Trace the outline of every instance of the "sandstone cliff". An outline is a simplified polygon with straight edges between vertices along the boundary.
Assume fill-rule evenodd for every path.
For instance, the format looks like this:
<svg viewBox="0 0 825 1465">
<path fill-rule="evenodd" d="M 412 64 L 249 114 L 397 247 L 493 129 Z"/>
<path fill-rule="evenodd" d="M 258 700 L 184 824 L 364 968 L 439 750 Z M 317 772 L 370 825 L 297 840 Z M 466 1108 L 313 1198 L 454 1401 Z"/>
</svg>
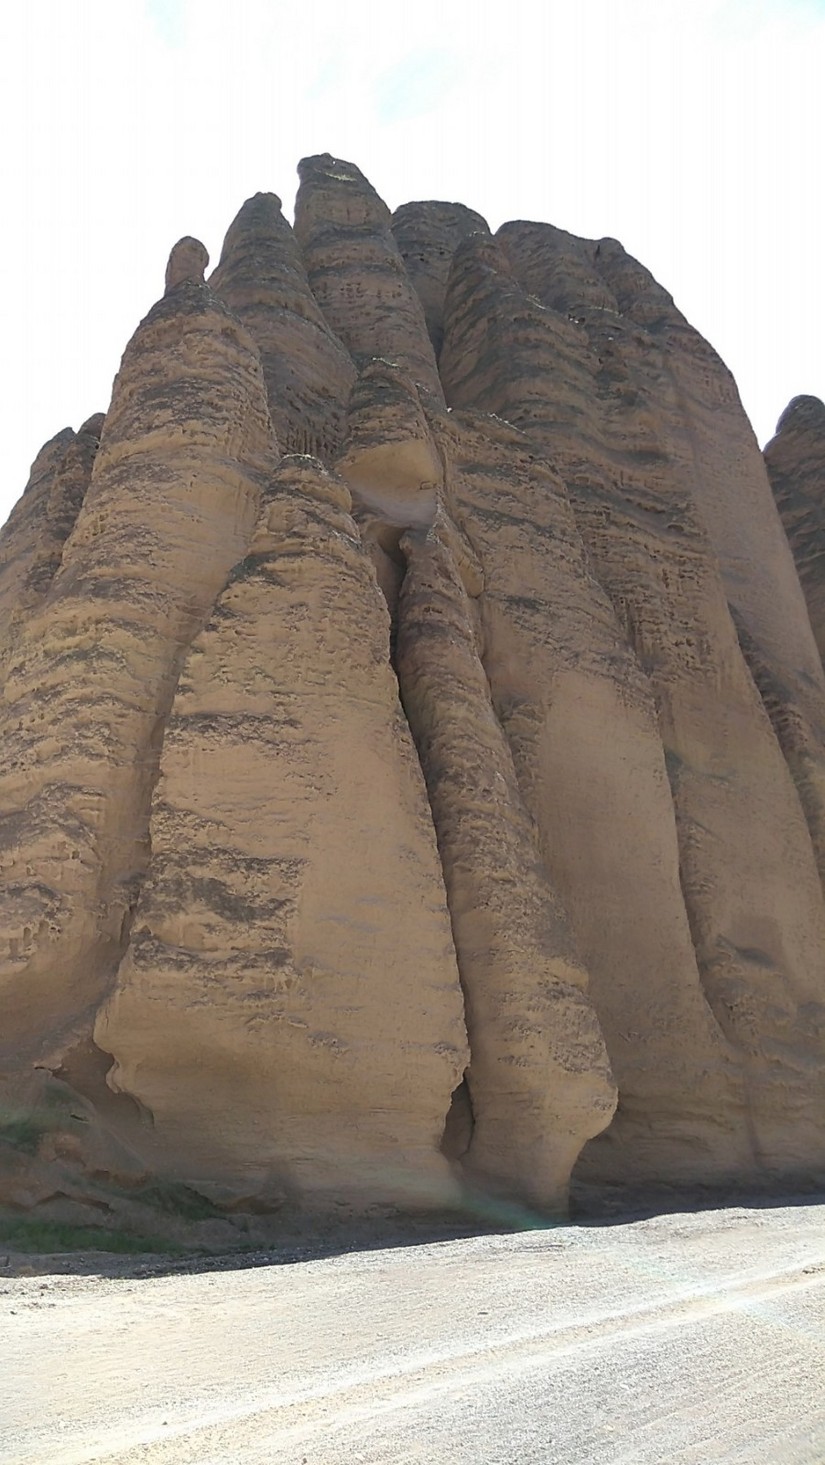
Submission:
<svg viewBox="0 0 825 1465">
<path fill-rule="evenodd" d="M 128 344 L 108 413 L 48 442 L 1 537 L 0 986 L 3 1055 L 0 1202 L 46 1215 L 118 1209 L 111 1196 L 178 1185 L 217 1216 L 301 1207 L 444 1206 L 480 1192 L 558 1214 L 571 1187 L 784 1186 L 825 1182 L 825 689 L 819 553 L 822 405 L 796 398 L 762 461 L 728 371 L 648 273 L 613 240 L 584 241 L 546 224 L 511 222 L 497 232 L 462 204 L 413 203 L 391 213 L 357 168 L 326 155 L 303 161 L 293 232 L 271 192 L 243 204 L 207 286 L 205 247 L 183 239 L 170 256 L 166 292 Z"/>
<path fill-rule="evenodd" d="M 825 565 L 822 560 L 825 549 L 825 404 L 815 397 L 800 396 L 793 399 L 779 419 L 775 436 L 765 448 L 764 456 L 774 495 L 794 558 L 820 657 L 825 653 Z"/>
</svg>

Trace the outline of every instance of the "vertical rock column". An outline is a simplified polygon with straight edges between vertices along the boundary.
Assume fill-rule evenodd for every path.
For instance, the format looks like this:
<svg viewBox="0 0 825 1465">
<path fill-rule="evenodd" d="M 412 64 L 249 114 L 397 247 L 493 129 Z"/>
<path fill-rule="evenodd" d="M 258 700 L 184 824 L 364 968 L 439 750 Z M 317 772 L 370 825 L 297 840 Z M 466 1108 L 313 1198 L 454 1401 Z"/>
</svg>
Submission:
<svg viewBox="0 0 825 1465">
<path fill-rule="evenodd" d="M 391 212 L 355 165 L 324 155 L 304 159 L 299 165 L 300 184 L 295 207 L 295 232 L 301 246 L 312 290 L 332 330 L 341 339 L 358 365 L 379 356 L 402 367 L 420 390 L 426 403 L 443 406 L 443 395 L 422 305 L 408 276 L 391 230 Z"/>
<path fill-rule="evenodd" d="M 522 803 L 508 745 L 493 711 L 487 681 L 477 653 L 469 602 L 450 549 L 436 528 L 406 532 L 401 542 L 407 565 L 399 606 L 398 669 L 404 703 L 427 781 L 439 844 L 467 1010 L 471 1063 L 467 1078 L 474 1122 L 464 1166 L 485 1184 L 548 1212 L 565 1211 L 570 1175 L 583 1144 L 610 1123 L 615 1103 L 615 1091 L 598 1022 L 587 992 L 587 977 L 576 955 L 561 905 L 548 883 L 530 818 Z"/>
<path fill-rule="evenodd" d="M 582 538 L 653 687 L 674 793 L 683 886 L 705 992 L 715 1017 L 736 1051 L 748 1096 L 744 1121 L 756 1168 L 801 1172 L 814 1140 L 806 1115 L 810 1102 L 822 1110 L 825 1074 L 808 1018 L 821 1002 L 817 955 L 825 941 L 822 901 L 808 835 L 789 773 L 742 658 L 704 523 L 656 426 L 673 419 L 675 407 L 667 401 L 667 373 L 642 328 L 604 305 L 604 286 L 589 302 L 577 253 L 568 262 L 565 236 L 550 230 L 546 250 L 555 264 L 551 286 L 563 312 L 520 297 L 509 274 L 498 287 L 493 272 L 476 265 L 477 290 L 498 327 L 477 370 L 483 405 L 514 412 L 537 445 L 564 470 Z M 578 366 L 578 382 L 572 371 L 565 374 L 566 396 L 559 393 L 556 342 L 562 333 Z M 508 226 L 508 249 L 518 265 L 522 225 Z M 782 1062 L 784 1032 L 794 1033 L 794 1051 Z"/>
<path fill-rule="evenodd" d="M 483 660 L 494 707 L 512 754 L 522 800 L 535 822 L 544 865 L 568 913 L 619 1090 L 619 1107 L 610 1128 L 585 1148 L 580 1167 L 592 1179 L 614 1182 L 686 1184 L 716 1176 L 750 1176 L 753 1160 L 744 1124 L 744 1098 L 732 1048 L 721 1033 L 703 994 L 681 891 L 677 832 L 660 732 L 650 687 L 617 622 L 606 594 L 591 576 L 563 482 L 541 458 L 531 440 L 505 422 L 476 413 L 454 411 L 440 434 L 447 466 L 446 494 L 452 515 L 472 545 L 483 571 L 484 592 L 479 600 Z"/>
<path fill-rule="evenodd" d="M 274 479 L 252 547 L 236 568 L 184 666 L 165 742 L 152 819 L 152 865 L 114 995 L 97 1024 L 97 1041 L 117 1060 L 108 1081 L 150 1107 L 165 1166 L 197 1183 L 216 1179 L 237 1193 L 270 1196 L 283 1188 L 325 1201 L 431 1203 L 449 1198 L 453 1183 L 438 1147 L 451 1097 L 467 1063 L 463 1007 L 435 838 L 426 792 L 389 663 L 389 616 L 351 517 L 347 487 L 310 458 L 285 458 Z"/>
<path fill-rule="evenodd" d="M 45 601 L 15 645 L 4 688 L 0 799 L 0 979 L 4 1008 L 4 1035 L 15 1061 L 48 1033 L 52 1044 L 101 994 L 122 952 L 148 851 L 148 812 L 162 736 L 182 652 L 201 623 L 253 530 L 263 469 L 270 463 L 271 434 L 259 357 L 250 336 L 202 283 L 206 252 L 197 241 L 184 240 L 171 253 L 165 297 L 151 310 L 126 349 L 88 491 Z"/>
<path fill-rule="evenodd" d="M 97 414 L 84 423 L 76 434 L 68 427 L 44 445 L 34 462 L 25 492 L 15 505 L 0 534 L 0 645 L 7 647 L 14 632 L 43 599 L 60 564 L 64 545 L 73 527 L 89 485 L 104 419 L 102 414 Z"/>
<path fill-rule="evenodd" d="M 825 662 L 825 404 L 814 396 L 799 396 L 792 400 L 779 419 L 775 436 L 765 447 L 764 456 L 774 496 L 793 555 L 821 659 Z"/>
<path fill-rule="evenodd" d="M 347 351 L 329 327 L 311 291 L 296 238 L 282 214 L 280 200 L 272 193 L 259 193 L 245 202 L 226 234 L 219 265 L 210 277 L 210 287 L 245 325 L 260 349 L 273 427 L 284 452 L 314 454 L 329 463 L 339 446 L 347 400 L 356 373 Z"/>
<path fill-rule="evenodd" d="M 666 291 L 615 240 L 602 240 L 598 247 L 597 265 L 627 319 L 643 326 L 660 347 L 668 374 L 679 397 L 681 424 L 671 420 L 669 447 L 675 459 L 684 461 L 686 480 L 706 526 L 746 660 L 763 699 L 802 803 L 817 857 L 821 881 L 825 884 L 825 678 L 793 559 L 772 494 L 764 462 L 732 376 L 715 351 L 683 317 Z"/>
<path fill-rule="evenodd" d="M 461 204 L 440 202 L 411 202 L 400 207 L 392 214 L 392 231 L 410 280 L 421 301 L 430 338 L 437 359 L 443 341 L 444 303 L 452 258 L 461 240 L 475 233 L 489 234 L 488 225 L 481 215 Z"/>
</svg>

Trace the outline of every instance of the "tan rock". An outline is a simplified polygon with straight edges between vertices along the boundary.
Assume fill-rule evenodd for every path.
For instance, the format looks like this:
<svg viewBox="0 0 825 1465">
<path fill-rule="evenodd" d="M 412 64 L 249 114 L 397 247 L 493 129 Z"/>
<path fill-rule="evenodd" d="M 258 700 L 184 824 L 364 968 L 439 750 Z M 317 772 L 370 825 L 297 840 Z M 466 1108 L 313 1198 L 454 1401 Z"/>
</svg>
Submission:
<svg viewBox="0 0 825 1465">
<path fill-rule="evenodd" d="M 108 1082 L 138 1097 L 151 1111 L 167 1167 L 195 1181 L 210 1178 L 267 1196 L 285 1188 L 314 1198 L 430 1204 L 453 1194 L 448 1165 L 437 1151 L 451 1097 L 467 1063 L 463 1008 L 434 833 L 425 789 L 389 662 L 389 617 L 349 512 L 349 492 L 311 459 L 286 458 L 272 483 L 253 545 L 235 570 L 185 663 L 166 736 L 151 828 L 152 866 L 116 991 L 97 1023 L 96 1041 L 117 1060 Z"/>
<path fill-rule="evenodd" d="M 403 205 L 392 214 L 392 231 L 409 277 L 421 301 L 430 338 L 437 359 L 442 344 L 444 300 L 453 255 L 462 239 L 476 233 L 489 234 L 489 227 L 481 215 L 461 204 L 438 202 L 416 202 Z"/>
<path fill-rule="evenodd" d="M 442 358 L 448 395 L 518 421 L 563 473 L 591 563 L 613 602 L 652 688 L 673 791 L 682 888 L 706 1000 L 737 1056 L 748 1100 L 748 1135 L 754 1169 L 802 1171 L 816 1144 L 819 1165 L 825 1153 L 805 1115 L 812 1100 L 817 1117 L 825 1112 L 825 1078 L 819 1030 L 823 1015 L 818 961 L 825 935 L 825 916 L 808 834 L 784 760 L 742 659 L 705 527 L 656 427 L 677 411 L 663 399 L 663 365 L 646 333 L 604 305 L 604 291 L 587 303 L 579 260 L 556 262 L 552 289 L 563 297 L 565 273 L 574 281 L 568 310 L 563 313 L 526 296 L 492 245 L 473 242 L 458 262 Z M 507 253 L 518 258 L 521 226 L 508 226 Z M 594 974 L 593 991 L 610 1045 L 611 1024 L 599 1008 L 599 984 Z M 783 1063 L 785 1036 L 793 1031 L 793 1054 Z M 646 1001 L 661 982 L 643 987 Z"/>
<path fill-rule="evenodd" d="M 825 404 L 814 396 L 800 396 L 793 399 L 780 417 L 774 438 L 766 445 L 764 456 L 774 496 L 792 552 L 821 660 L 825 655 L 825 575 L 823 571 L 823 554 L 825 550 Z"/>
<path fill-rule="evenodd" d="M 7 644 L 12 634 L 12 622 L 30 613 L 46 594 L 60 562 L 64 545 L 73 527 L 87 490 L 104 420 L 99 413 L 82 425 L 77 434 L 67 427 L 44 445 L 34 462 L 25 492 L 13 509 L 0 534 L 0 639 Z"/>
<path fill-rule="evenodd" d="M 209 255 L 202 241 L 187 235 L 176 243 L 170 254 L 166 272 L 166 293 L 175 290 L 181 283 L 203 285 L 205 271 L 209 263 Z"/>
<path fill-rule="evenodd" d="M 310 453 L 330 462 L 338 449 L 348 397 L 356 373 L 346 349 L 330 329 L 311 291 L 297 240 L 282 214 L 280 201 L 275 194 L 258 193 L 244 204 L 227 232 L 219 264 L 210 279 L 210 286 L 244 324 L 260 349 L 273 427 L 284 452 Z"/>
<path fill-rule="evenodd" d="M 766 455 L 798 569 L 731 377 L 663 290 L 614 240 L 584 241 L 548 225 L 515 221 L 491 237 L 481 217 L 459 205 L 417 203 L 391 214 L 358 169 L 325 155 L 303 161 L 294 235 L 274 195 L 255 195 L 233 222 L 210 286 L 200 241 L 183 238 L 170 255 L 166 293 L 128 345 L 97 453 L 98 420 L 48 443 L 0 541 L 0 994 L 9 1184 L 0 1169 L 0 1199 L 76 1221 L 105 1178 L 113 1217 L 140 1214 L 119 1190 L 186 1185 L 233 1212 L 276 1210 L 289 1197 L 327 1209 L 450 1202 L 462 1181 L 545 1211 L 563 1210 L 570 1178 L 589 1186 L 784 1185 L 825 1181 L 825 674 L 810 623 L 820 615 L 817 483 L 823 406 L 794 403 Z M 292 456 L 277 466 L 281 449 L 310 446 L 328 463 Z"/>
<path fill-rule="evenodd" d="M 271 442 L 259 357 L 249 337 L 221 303 L 187 274 L 150 312 L 126 349 L 89 487 L 45 603 L 28 621 L 10 656 L 4 690 L 2 751 L 0 755 L 0 841 L 3 1037 L 16 1063 L 28 1047 L 55 1046 L 58 1035 L 99 1000 L 128 940 L 132 912 L 148 851 L 148 811 L 162 736 L 183 649 L 200 626 L 254 527 L 262 471 L 269 461 Z M 169 278 L 184 268 L 177 245 Z"/>
<path fill-rule="evenodd" d="M 674 461 L 685 463 L 691 493 L 706 526 L 747 664 L 759 689 L 802 802 L 817 857 L 821 880 L 825 881 L 825 679 L 789 546 L 772 496 L 764 462 L 732 376 L 715 351 L 683 317 L 665 290 L 613 240 L 601 240 L 597 264 L 628 319 L 646 326 L 661 348 L 680 408 L 681 422 L 660 420 Z"/>
<path fill-rule="evenodd" d="M 522 799 L 536 823 L 544 866 L 569 916 L 573 937 L 585 969 L 621 1099 L 616 1116 L 604 1135 L 586 1147 L 578 1171 L 618 1182 L 689 1184 L 699 1179 L 752 1175 L 751 1149 L 742 1125 L 742 1086 L 730 1047 L 715 1022 L 701 984 L 680 882 L 679 846 L 664 751 L 650 684 L 628 646 L 605 593 L 592 577 L 563 483 L 524 434 L 481 413 L 453 412 L 441 437 L 448 462 L 446 501 L 482 566 L 485 590 L 479 602 L 484 666 L 495 710 L 511 751 Z"/>
<path fill-rule="evenodd" d="M 398 669 L 403 701 L 425 773 L 443 865 L 459 968 L 466 1002 L 472 1060 L 466 1078 L 474 1121 L 462 1165 L 487 1187 L 549 1212 L 566 1211 L 570 1176 L 584 1142 L 609 1124 L 615 1105 L 615 1092 L 601 1033 L 563 908 L 544 870 L 532 820 L 523 805 L 508 744 L 491 703 L 489 687 L 476 645 L 476 629 L 465 589 L 449 547 L 435 528 L 407 532 L 401 542 L 407 565 L 399 604 Z"/>
<path fill-rule="evenodd" d="M 295 206 L 295 232 L 302 250 L 312 290 L 330 326 L 359 366 L 374 356 L 401 365 L 429 401 L 442 406 L 443 395 L 422 306 L 404 267 L 404 262 L 392 234 L 390 211 L 355 165 L 323 155 L 303 159 L 299 166 L 300 185 Z"/>
</svg>

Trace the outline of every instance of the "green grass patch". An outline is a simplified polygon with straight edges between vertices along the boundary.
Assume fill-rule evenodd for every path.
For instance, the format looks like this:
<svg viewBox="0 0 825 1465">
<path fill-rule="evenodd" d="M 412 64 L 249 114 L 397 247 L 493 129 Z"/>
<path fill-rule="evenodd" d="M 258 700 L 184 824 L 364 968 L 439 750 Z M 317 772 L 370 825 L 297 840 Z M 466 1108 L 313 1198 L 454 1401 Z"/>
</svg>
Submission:
<svg viewBox="0 0 825 1465">
<path fill-rule="evenodd" d="M 31 1155 L 35 1154 L 42 1136 L 55 1126 L 54 1116 L 46 1109 L 40 1110 L 8 1110 L 0 1111 L 0 1139 L 8 1143 L 23 1152 Z"/>
<path fill-rule="evenodd" d="M 130 1200 L 148 1206 L 165 1214 L 191 1222 L 216 1218 L 223 1218 L 223 1212 L 205 1196 L 181 1183 L 158 1181 L 131 1191 L 123 1191 L 119 1192 Z"/>
<path fill-rule="evenodd" d="M 109 1231 L 95 1226 L 77 1226 L 37 1219 L 0 1217 L 0 1245 L 24 1253 L 52 1253 L 83 1251 L 98 1251 L 121 1254 L 151 1253 L 182 1255 L 188 1250 L 177 1243 L 124 1231 Z"/>
</svg>

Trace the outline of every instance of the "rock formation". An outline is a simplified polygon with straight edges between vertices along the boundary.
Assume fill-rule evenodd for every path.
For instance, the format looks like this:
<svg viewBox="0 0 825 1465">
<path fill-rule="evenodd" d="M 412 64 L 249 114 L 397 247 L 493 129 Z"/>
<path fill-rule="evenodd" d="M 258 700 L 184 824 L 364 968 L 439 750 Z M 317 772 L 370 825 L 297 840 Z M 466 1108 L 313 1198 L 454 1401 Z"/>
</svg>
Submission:
<svg viewBox="0 0 825 1465">
<path fill-rule="evenodd" d="M 46 443 L 0 539 L 0 666 L 3 680 L 0 809 L 1 1203 L 49 1214 L 115 1213 L 125 1187 L 213 1208 L 215 1215 L 454 1205 L 482 1193 L 553 1215 L 565 1210 L 572 1176 L 582 1191 L 825 1183 L 825 686 L 819 537 L 825 410 L 814 398 L 794 399 L 762 461 L 728 371 L 647 272 L 613 240 L 584 241 L 546 224 L 510 222 L 493 236 L 481 215 L 454 203 L 409 203 L 392 214 L 356 167 L 325 155 L 303 161 L 293 232 L 274 193 L 259 193 L 240 208 L 208 286 L 204 245 L 182 239 L 170 255 L 166 292 L 128 344 L 108 413 Z"/>
<path fill-rule="evenodd" d="M 451 1094 L 467 1065 L 466 1037 L 444 888 L 424 785 L 387 656 L 389 628 L 387 608 L 349 512 L 349 492 L 314 459 L 285 457 L 266 488 L 259 526 L 183 665 L 167 727 L 151 823 L 152 865 L 137 909 L 130 947 L 94 1036 L 115 1059 L 108 1083 L 138 1098 L 154 1115 L 156 1140 L 193 1182 L 243 1178 L 251 1192 L 274 1184 L 340 1199 L 365 1190 L 371 1198 L 404 1199 L 406 1186 L 446 1193 L 449 1167 L 437 1151 Z"/>
<path fill-rule="evenodd" d="M 246 326 L 260 350 L 272 423 L 279 443 L 285 452 L 314 454 L 331 463 L 339 446 L 348 399 L 355 373 L 350 355 L 329 326 L 310 289 L 302 256 L 293 232 L 282 215 L 280 200 L 273 194 L 259 194 L 245 203 L 227 233 L 219 265 L 210 278 L 210 286 Z"/>
<path fill-rule="evenodd" d="M 825 656 L 825 486 L 825 404 L 816 397 L 800 396 L 793 399 L 779 419 L 775 436 L 765 448 L 764 455 L 774 495 L 794 558 L 820 657 Z"/>
</svg>

